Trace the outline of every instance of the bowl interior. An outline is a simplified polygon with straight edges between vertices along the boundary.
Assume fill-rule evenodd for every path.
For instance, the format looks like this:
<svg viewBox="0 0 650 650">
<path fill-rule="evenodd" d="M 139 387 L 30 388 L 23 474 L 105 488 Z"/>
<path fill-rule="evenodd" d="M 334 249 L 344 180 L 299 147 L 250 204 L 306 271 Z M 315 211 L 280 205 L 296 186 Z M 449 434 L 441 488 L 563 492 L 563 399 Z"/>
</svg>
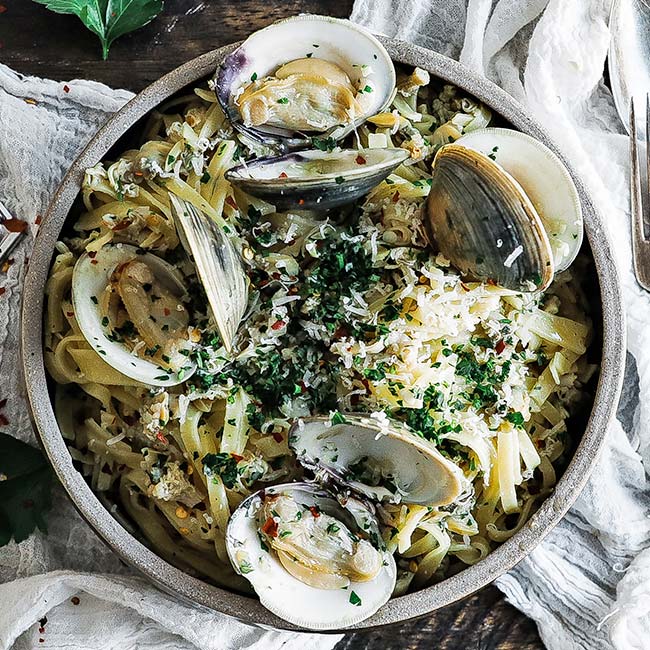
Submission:
<svg viewBox="0 0 650 650">
<path fill-rule="evenodd" d="M 230 46 L 207 54 L 182 66 L 152 85 L 128 104 L 95 137 L 73 165 L 54 198 L 35 244 L 26 281 L 22 328 L 24 368 L 32 416 L 44 447 L 62 483 L 78 509 L 104 540 L 128 562 L 144 573 L 162 588 L 185 599 L 237 617 L 247 622 L 287 629 L 293 627 L 264 609 L 256 599 L 230 592 L 188 575 L 164 561 L 148 549 L 127 517 L 111 515 L 74 467 L 56 422 L 52 407 L 52 385 L 48 383 L 43 363 L 42 344 L 43 291 L 53 254 L 54 244 L 69 220 L 79 212 L 79 191 L 84 169 L 137 143 L 150 110 L 167 99 L 191 89 L 212 74 L 218 62 L 231 50 Z M 596 460 L 608 422 L 615 410 L 621 381 L 624 348 L 621 304 L 617 276 L 601 222 L 580 181 L 573 174 L 582 202 L 587 237 L 583 245 L 583 252 L 590 262 L 582 285 L 590 298 L 595 337 L 590 349 L 590 361 L 600 364 L 600 371 L 593 379 L 589 388 L 594 397 L 592 412 L 577 415 L 571 423 L 572 431 L 585 431 L 580 439 L 575 439 L 576 449 L 553 493 L 520 531 L 490 554 L 486 559 L 431 587 L 391 600 L 377 614 L 355 627 L 369 628 L 422 615 L 468 595 L 490 582 L 522 559 L 559 520 L 578 494 Z M 512 98 L 488 81 L 473 74 L 456 62 L 423 49 L 388 39 L 382 39 L 393 59 L 398 62 L 427 69 L 436 77 L 454 84 L 480 99 L 497 113 L 501 122 L 530 134 L 557 151 L 543 131 Z"/>
</svg>

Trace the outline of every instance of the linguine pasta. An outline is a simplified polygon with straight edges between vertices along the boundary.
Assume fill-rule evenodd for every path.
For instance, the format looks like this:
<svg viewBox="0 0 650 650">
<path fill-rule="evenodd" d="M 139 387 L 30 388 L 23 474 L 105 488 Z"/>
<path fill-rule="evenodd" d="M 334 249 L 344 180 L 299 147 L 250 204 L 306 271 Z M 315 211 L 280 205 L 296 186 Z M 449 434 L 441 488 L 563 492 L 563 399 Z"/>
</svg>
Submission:
<svg viewBox="0 0 650 650">
<path fill-rule="evenodd" d="M 224 535 L 232 511 L 244 498 L 261 487 L 302 478 L 303 473 L 287 443 L 288 429 L 297 418 L 340 411 L 370 412 L 380 421 L 390 417 L 405 423 L 461 468 L 466 481 L 462 495 L 448 507 L 383 503 L 377 508 L 383 536 L 398 562 L 397 594 L 422 587 L 482 558 L 521 528 L 555 484 L 557 470 L 570 447 L 569 419 L 586 399 L 585 385 L 597 368 L 585 358 L 592 334 L 578 285 L 570 270 L 559 275 L 547 294 L 520 294 L 494 285 L 463 281 L 445 259 L 426 250 L 420 212 L 429 190 L 430 161 L 438 147 L 490 122 L 489 110 L 452 87 L 430 84 L 426 73 L 418 69 L 400 79 L 391 111 L 371 117 L 351 138 L 360 148 L 403 147 L 412 158 L 371 191 L 362 203 L 326 216 L 294 211 L 279 213 L 269 204 L 234 190 L 223 176 L 229 168 L 264 149 L 231 130 L 212 91 L 204 87 L 171 101 L 153 113 L 140 147 L 87 170 L 83 185 L 84 210 L 57 248 L 47 287 L 45 347 L 46 367 L 57 385 L 57 417 L 73 458 L 95 491 L 116 502 L 162 557 L 187 570 L 234 589 L 248 588 L 229 566 Z M 146 387 L 115 369 L 87 343 L 77 323 L 71 297 L 72 269 L 81 255 L 119 244 L 131 244 L 173 263 L 187 290 L 177 309 L 188 317 L 180 326 L 182 344 L 175 347 L 197 370 L 177 387 Z M 192 265 L 180 245 L 171 215 L 169 192 L 190 203 L 219 224 L 237 231 L 250 254 L 244 256 L 250 283 L 249 309 L 231 355 L 227 355 L 206 313 L 206 303 Z M 107 302 L 113 335 L 137 356 L 166 363 L 164 351 L 147 345 L 138 326 L 138 308 Z M 143 284 L 152 304 L 163 298 Z M 335 146 L 323 139 L 316 147 Z"/>
</svg>

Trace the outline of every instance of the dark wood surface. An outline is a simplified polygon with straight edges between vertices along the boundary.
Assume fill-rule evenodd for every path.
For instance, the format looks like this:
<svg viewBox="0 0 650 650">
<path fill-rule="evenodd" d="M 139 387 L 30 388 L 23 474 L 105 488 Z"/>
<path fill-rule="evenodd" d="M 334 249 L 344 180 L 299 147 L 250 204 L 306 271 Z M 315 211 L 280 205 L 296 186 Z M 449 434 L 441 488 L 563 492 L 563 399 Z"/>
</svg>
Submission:
<svg viewBox="0 0 650 650">
<path fill-rule="evenodd" d="M 301 12 L 320 13 L 344 17 L 350 13 L 353 0 L 166 0 L 163 14 L 145 28 L 114 43 L 108 61 L 102 61 L 98 41 L 75 17 L 54 14 L 29 0 L 0 0 L 0 61 L 22 73 L 63 80 L 89 78 L 137 92 L 162 75 L 184 62 L 219 46 L 244 38 L 251 32 L 279 18 Z M 543 648 L 534 624 L 507 603 L 496 588 L 488 587 L 466 600 L 420 619 L 372 632 L 350 634 L 338 645 L 338 650 L 406 648 L 452 650 L 539 650 Z"/>
</svg>

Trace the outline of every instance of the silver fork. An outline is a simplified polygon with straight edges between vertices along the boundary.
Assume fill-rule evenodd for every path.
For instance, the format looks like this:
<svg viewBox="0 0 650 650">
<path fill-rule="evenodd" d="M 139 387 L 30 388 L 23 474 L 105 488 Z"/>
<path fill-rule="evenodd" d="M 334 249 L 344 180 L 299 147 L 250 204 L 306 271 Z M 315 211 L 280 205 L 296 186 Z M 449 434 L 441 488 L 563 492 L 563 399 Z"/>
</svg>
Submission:
<svg viewBox="0 0 650 650">
<path fill-rule="evenodd" d="M 26 235 L 26 231 L 18 232 L 12 232 L 6 231 L 0 240 L 0 265 L 8 259 L 10 254 L 23 237 Z M 0 202 L 0 226 L 7 221 L 12 220 L 13 216 L 2 202 Z M 0 231 L 4 231 L 4 228 L 0 228 Z"/>
<path fill-rule="evenodd" d="M 645 136 L 645 151 L 646 174 L 649 191 L 645 194 L 646 203 L 644 207 L 640 161 L 637 139 L 637 130 L 635 116 L 634 97 L 630 101 L 630 147 L 631 169 L 631 202 L 632 224 L 632 245 L 634 268 L 637 281 L 646 291 L 650 291 L 650 234 L 645 211 L 650 211 L 650 95 L 646 95 Z"/>
</svg>

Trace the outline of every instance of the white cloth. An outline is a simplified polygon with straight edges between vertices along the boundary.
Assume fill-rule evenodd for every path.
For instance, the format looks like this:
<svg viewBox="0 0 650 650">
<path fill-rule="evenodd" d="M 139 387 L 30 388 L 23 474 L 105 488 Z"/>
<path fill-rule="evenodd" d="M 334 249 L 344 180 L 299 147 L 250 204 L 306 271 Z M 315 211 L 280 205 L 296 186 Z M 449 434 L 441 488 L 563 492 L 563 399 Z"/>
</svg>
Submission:
<svg viewBox="0 0 650 650">
<path fill-rule="evenodd" d="M 647 516 L 650 493 L 646 480 L 650 455 L 650 295 L 641 290 L 634 279 L 631 263 L 627 140 L 602 74 L 609 44 L 608 19 L 611 0 L 388 0 L 380 4 L 371 0 L 356 0 L 351 19 L 375 31 L 413 42 L 458 58 L 462 63 L 496 82 L 530 110 L 531 114 L 543 124 L 586 183 L 592 197 L 606 221 L 621 274 L 627 316 L 628 340 L 628 364 L 619 419 L 607 433 L 607 446 L 588 485 L 572 509 L 536 551 L 496 583 L 512 603 L 536 621 L 545 646 L 553 650 L 612 648 L 619 650 L 650 648 L 650 549 L 650 521 Z"/>
<path fill-rule="evenodd" d="M 189 606 L 165 594 L 127 568 L 90 529 L 57 484 L 53 509 L 48 518 L 49 535 L 37 532 L 19 545 L 12 542 L 0 550 L 0 650 L 39 648 L 81 650 L 130 650 L 134 648 L 165 650 L 189 650 L 197 647 L 208 650 L 275 650 L 301 650 L 305 647 L 330 650 L 341 636 L 273 632 L 245 625 L 231 618 L 203 608 Z M 22 77 L 0 63 L 0 198 L 14 215 L 29 222 L 31 235 L 35 235 L 37 215 L 42 214 L 68 166 L 99 127 L 133 95 L 89 81 L 58 82 Z M 0 285 L 6 290 L 0 299 L 0 398 L 7 398 L 4 414 L 10 422 L 2 431 L 35 444 L 24 398 L 14 387 L 19 386 L 18 319 L 22 281 L 32 238 L 15 250 L 11 267 L 0 278 Z M 43 626 L 37 621 L 46 615 L 48 620 Z"/>
</svg>

